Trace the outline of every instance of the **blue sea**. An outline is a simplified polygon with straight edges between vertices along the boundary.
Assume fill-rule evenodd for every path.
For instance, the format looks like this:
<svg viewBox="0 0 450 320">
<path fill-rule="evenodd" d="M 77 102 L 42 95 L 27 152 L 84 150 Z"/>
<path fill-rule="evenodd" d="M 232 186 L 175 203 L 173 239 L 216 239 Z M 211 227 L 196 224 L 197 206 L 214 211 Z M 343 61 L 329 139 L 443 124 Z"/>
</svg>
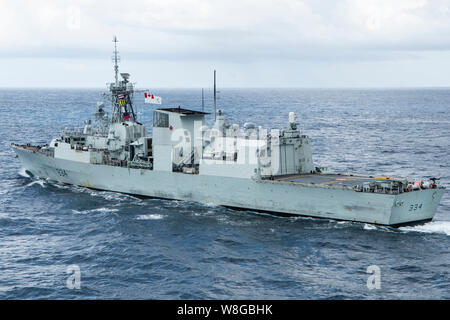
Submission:
<svg viewBox="0 0 450 320">
<path fill-rule="evenodd" d="M 269 129 L 285 127 L 290 110 L 296 112 L 301 130 L 311 138 L 315 164 L 343 172 L 424 178 L 439 177 L 447 189 L 433 221 L 420 226 L 395 228 L 308 218 L 283 218 L 249 212 L 238 212 L 220 207 L 188 202 L 142 199 L 126 195 L 29 179 L 10 148 L 10 143 L 46 144 L 66 127 L 78 126 L 93 113 L 104 89 L 0 89 L 0 109 L 3 117 L 0 132 L 0 299 L 450 299 L 450 88 L 428 89 L 221 89 L 217 106 L 224 110 L 230 122 L 240 124 L 250 121 Z M 160 89 L 152 92 L 163 97 L 163 107 L 201 108 L 201 89 Z M 151 133 L 152 107 L 143 103 L 143 94 L 136 93 L 135 98 L 139 118 Z M 369 289 L 367 268 L 373 264 L 379 267 L 380 289 Z M 80 290 L 66 285 L 74 265 L 79 268 Z M 212 92 L 205 90 L 205 111 L 212 111 Z"/>
</svg>

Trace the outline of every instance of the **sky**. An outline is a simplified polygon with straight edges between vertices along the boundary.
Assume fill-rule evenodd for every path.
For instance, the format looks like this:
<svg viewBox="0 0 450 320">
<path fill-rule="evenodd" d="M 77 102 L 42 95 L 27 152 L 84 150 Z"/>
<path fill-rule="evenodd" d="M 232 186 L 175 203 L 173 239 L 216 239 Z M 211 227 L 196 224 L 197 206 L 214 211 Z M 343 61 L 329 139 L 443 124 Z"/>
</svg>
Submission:
<svg viewBox="0 0 450 320">
<path fill-rule="evenodd" d="M 0 0 L 0 64 L 1 70 L 0 87 L 87 87 L 100 88 L 113 80 L 113 67 L 111 59 L 113 49 L 112 36 L 117 35 L 121 59 L 119 71 L 130 73 L 132 81 L 140 87 L 171 88 L 189 88 L 212 87 L 213 69 L 217 70 L 218 87 L 450 87 L 450 0 L 225 0 L 92 0 Z"/>
</svg>

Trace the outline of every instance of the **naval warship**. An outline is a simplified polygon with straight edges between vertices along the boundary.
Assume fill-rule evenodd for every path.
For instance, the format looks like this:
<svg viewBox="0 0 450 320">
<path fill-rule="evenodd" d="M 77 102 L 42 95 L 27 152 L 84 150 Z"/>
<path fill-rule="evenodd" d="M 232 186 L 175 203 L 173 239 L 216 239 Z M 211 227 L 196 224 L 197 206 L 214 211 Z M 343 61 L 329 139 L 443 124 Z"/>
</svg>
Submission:
<svg viewBox="0 0 450 320">
<path fill-rule="evenodd" d="M 216 109 L 216 99 L 214 99 L 214 123 L 212 127 L 206 126 L 205 112 L 178 107 L 170 108 L 153 108 L 153 137 L 148 136 L 146 127 L 138 121 L 133 102 L 133 95 L 139 92 L 129 80 L 130 74 L 121 73 L 119 78 L 117 39 L 114 38 L 114 63 L 115 81 L 108 85 L 109 93 L 102 95 L 111 107 L 111 114 L 105 111 L 105 102 L 98 102 L 93 121 L 86 120 L 83 127 L 65 130 L 47 145 L 11 144 L 26 171 L 32 177 L 96 189 L 156 198 L 202 202 L 253 212 L 263 212 L 277 215 L 302 216 L 394 226 L 417 223 L 432 220 L 444 192 L 434 177 L 428 181 L 399 178 L 333 173 L 322 167 L 315 166 L 312 159 L 311 144 L 308 137 L 300 132 L 295 113 L 287 114 L 287 126 L 283 129 L 267 131 L 249 121 L 242 127 L 227 122 L 224 112 Z M 161 99 L 145 92 L 146 99 L 160 103 Z M 214 80 L 214 97 L 216 93 Z"/>
</svg>

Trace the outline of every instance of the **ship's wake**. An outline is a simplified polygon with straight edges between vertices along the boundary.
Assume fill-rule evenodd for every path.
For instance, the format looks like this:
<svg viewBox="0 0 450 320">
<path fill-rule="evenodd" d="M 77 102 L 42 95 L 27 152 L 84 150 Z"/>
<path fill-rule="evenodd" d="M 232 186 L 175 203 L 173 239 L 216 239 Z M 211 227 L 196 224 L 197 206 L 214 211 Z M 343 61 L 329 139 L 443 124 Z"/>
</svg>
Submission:
<svg viewBox="0 0 450 320">
<path fill-rule="evenodd" d="M 400 232 L 414 232 L 429 233 L 444 234 L 448 236 L 450 235 L 450 221 L 433 221 L 421 225 L 409 226 L 395 228 L 387 226 L 383 226 L 370 224 L 364 224 L 363 229 L 370 231 Z"/>
<path fill-rule="evenodd" d="M 448 236 L 450 236 L 450 221 L 434 221 L 421 225 L 410 227 L 400 227 L 399 229 L 403 231 L 413 232 L 434 233 L 444 234 Z"/>
</svg>

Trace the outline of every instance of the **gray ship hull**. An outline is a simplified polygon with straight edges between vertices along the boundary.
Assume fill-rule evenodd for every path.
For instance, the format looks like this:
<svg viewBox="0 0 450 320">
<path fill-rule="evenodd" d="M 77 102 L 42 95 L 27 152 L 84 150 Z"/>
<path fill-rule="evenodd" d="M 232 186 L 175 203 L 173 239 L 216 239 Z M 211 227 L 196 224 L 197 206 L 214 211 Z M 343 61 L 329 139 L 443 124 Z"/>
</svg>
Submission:
<svg viewBox="0 0 450 320">
<path fill-rule="evenodd" d="M 19 147 L 13 146 L 24 168 L 35 176 L 63 183 L 116 192 L 168 199 L 193 201 L 218 205 L 234 208 L 278 214 L 284 214 L 369 223 L 394 226 L 432 220 L 444 191 L 443 189 L 427 189 L 397 194 L 388 194 L 359 192 L 349 189 L 297 184 L 290 182 L 189 174 L 93 164 L 54 158 Z"/>
</svg>

